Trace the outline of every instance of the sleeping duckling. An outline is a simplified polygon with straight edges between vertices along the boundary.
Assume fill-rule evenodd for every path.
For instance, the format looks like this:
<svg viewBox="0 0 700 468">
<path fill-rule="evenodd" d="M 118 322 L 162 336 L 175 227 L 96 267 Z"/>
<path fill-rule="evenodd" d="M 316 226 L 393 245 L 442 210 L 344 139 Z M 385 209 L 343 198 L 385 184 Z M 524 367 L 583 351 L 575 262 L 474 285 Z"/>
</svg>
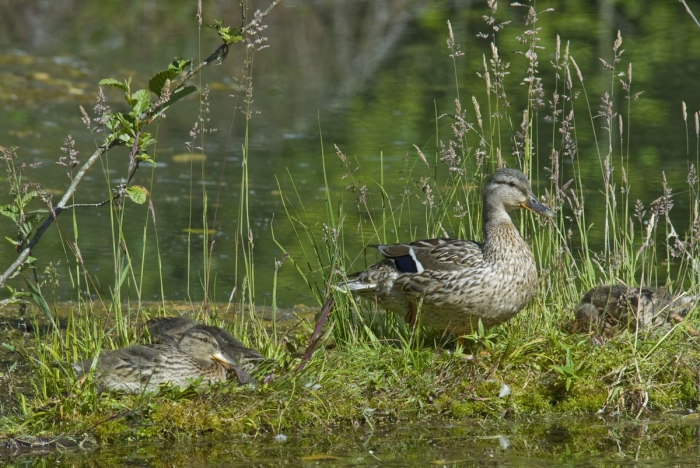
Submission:
<svg viewBox="0 0 700 468">
<path fill-rule="evenodd" d="M 146 324 L 151 340 L 155 343 L 168 344 L 172 345 L 176 341 L 185 333 L 191 330 L 202 330 L 212 335 L 216 340 L 223 351 L 234 360 L 229 370 L 236 373 L 238 379 L 241 384 L 255 383 L 255 379 L 248 373 L 253 371 L 257 365 L 266 360 L 258 351 L 246 347 L 238 340 L 225 330 L 218 327 L 210 326 L 195 322 L 184 316 L 178 317 L 166 317 L 150 319 Z"/>
<path fill-rule="evenodd" d="M 592 331 L 604 337 L 610 337 L 625 329 L 640 330 L 645 328 L 662 327 L 672 322 L 680 323 L 696 304 L 699 297 L 684 295 L 673 295 L 661 289 L 641 287 L 629 287 L 621 285 L 601 285 L 590 290 L 584 295 L 575 312 L 575 319 L 570 327 L 573 332 L 585 332 Z M 693 335 L 698 334 L 692 327 L 687 326 L 688 331 Z"/>
<path fill-rule="evenodd" d="M 161 384 L 167 383 L 180 388 L 187 388 L 194 381 L 200 380 L 211 383 L 226 379 L 228 369 L 236 365 L 236 360 L 221 349 L 215 337 L 204 330 L 192 329 L 185 332 L 170 344 L 133 345 L 129 347 L 103 353 L 96 359 L 90 359 L 73 363 L 75 377 L 81 377 L 94 368 L 99 384 L 98 390 L 110 390 L 129 393 L 158 392 Z"/>
</svg>

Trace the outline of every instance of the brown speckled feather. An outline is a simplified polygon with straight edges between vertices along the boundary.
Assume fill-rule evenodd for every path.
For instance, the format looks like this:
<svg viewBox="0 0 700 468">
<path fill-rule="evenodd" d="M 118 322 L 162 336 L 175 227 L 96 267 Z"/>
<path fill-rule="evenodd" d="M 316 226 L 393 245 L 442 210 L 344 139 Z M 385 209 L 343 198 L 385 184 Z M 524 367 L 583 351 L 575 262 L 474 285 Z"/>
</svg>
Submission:
<svg viewBox="0 0 700 468">
<path fill-rule="evenodd" d="M 75 377 L 80 377 L 86 374 L 94 367 L 99 384 L 98 390 L 105 389 L 130 393 L 155 392 L 159 390 L 161 384 L 168 383 L 181 388 L 186 388 L 192 382 L 200 379 L 205 382 L 225 380 L 228 367 L 236 363 L 223 352 L 212 335 L 202 330 L 187 330 L 174 345 L 159 344 L 135 345 L 117 350 L 104 352 L 98 358 L 72 363 Z"/>
<path fill-rule="evenodd" d="M 255 383 L 255 379 L 248 374 L 260 363 L 266 360 L 257 350 L 245 347 L 241 342 L 224 329 L 195 322 L 187 317 L 180 316 L 178 317 L 164 317 L 151 319 L 146 324 L 151 340 L 155 343 L 172 344 L 182 337 L 183 333 L 195 329 L 202 330 L 212 335 L 217 341 L 222 350 L 236 362 L 231 366 L 230 371 L 235 372 L 241 384 Z"/>
</svg>

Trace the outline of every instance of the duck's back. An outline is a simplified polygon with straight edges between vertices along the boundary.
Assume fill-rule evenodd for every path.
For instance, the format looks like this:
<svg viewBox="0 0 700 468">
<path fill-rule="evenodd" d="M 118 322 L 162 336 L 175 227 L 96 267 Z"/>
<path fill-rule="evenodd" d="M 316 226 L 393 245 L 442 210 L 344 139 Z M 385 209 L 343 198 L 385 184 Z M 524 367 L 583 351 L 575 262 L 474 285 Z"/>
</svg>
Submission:
<svg viewBox="0 0 700 468">
<path fill-rule="evenodd" d="M 537 270 L 532 253 L 513 225 L 505 226 L 498 236 L 492 236 L 488 245 L 467 241 L 458 241 L 440 246 L 446 251 L 439 253 L 445 258 L 451 258 L 459 268 L 425 270 L 420 273 L 398 275 L 393 286 L 400 294 L 422 302 L 421 322 L 459 334 L 470 333 L 478 328 L 479 319 L 486 329 L 509 320 L 529 302 L 537 289 Z"/>
<path fill-rule="evenodd" d="M 152 344 L 150 345 L 134 345 L 118 350 L 105 352 L 99 357 L 95 367 L 97 376 L 101 386 L 109 390 L 131 393 L 157 392 L 161 384 L 169 383 L 180 388 L 187 388 L 193 381 L 201 378 L 206 382 L 213 382 L 226 379 L 226 370 L 218 362 L 208 366 L 204 366 L 190 356 L 169 345 Z M 79 377 L 87 373 L 93 367 L 93 358 L 73 364 L 75 376 Z"/>
</svg>

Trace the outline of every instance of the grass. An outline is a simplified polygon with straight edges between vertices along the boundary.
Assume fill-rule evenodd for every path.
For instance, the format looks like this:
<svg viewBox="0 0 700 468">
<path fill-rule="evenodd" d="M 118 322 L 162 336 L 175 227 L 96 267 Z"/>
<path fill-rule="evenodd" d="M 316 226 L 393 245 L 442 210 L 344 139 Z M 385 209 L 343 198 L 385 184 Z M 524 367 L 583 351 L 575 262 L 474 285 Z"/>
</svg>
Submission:
<svg viewBox="0 0 700 468">
<path fill-rule="evenodd" d="M 537 415 L 579 417 L 599 413 L 613 417 L 647 418 L 667 411 L 697 409 L 699 349 L 681 323 L 666 333 L 647 331 L 626 332 L 599 347 L 586 335 L 569 335 L 561 328 L 581 293 L 601 281 L 605 283 L 668 284 L 672 290 L 698 291 L 698 181 L 694 171 L 688 179 L 690 233 L 679 236 L 669 217 L 673 196 L 665 183 L 657 200 L 646 207 L 635 200 L 627 175 L 634 171 L 627 144 L 614 143 L 625 139 L 634 103 L 631 67 L 617 84 L 621 41 L 614 44 L 610 88 L 603 91 L 600 113 L 573 58 L 557 37 L 549 91 L 538 71 L 539 32 L 537 15 L 529 11 L 523 86 L 515 88 L 526 108 L 513 112 L 505 64 L 496 47 L 496 31 L 491 57 L 484 57 L 484 95 L 457 104 L 453 115 L 435 114 L 437 134 L 435 149 L 421 148 L 405 162 L 401 193 L 389 193 L 383 162 L 355 171 L 356 162 L 337 149 L 336 155 L 320 154 L 325 183 L 324 206 L 309 206 L 297 190 L 293 177 L 279 178 L 287 221 L 296 234 L 299 254 L 288 258 L 321 304 L 332 291 L 326 286 L 367 265 L 355 239 L 365 245 L 411 239 L 446 235 L 478 239 L 481 234 L 480 196 L 485 180 L 503 160 L 541 182 L 534 187 L 557 214 L 554 223 L 544 224 L 527 213 L 516 214 L 513 220 L 530 243 L 540 269 L 540 288 L 534 300 L 511 322 L 464 338 L 470 354 L 439 331 L 407 327 L 401 319 L 339 293 L 321 347 L 300 373 L 294 371 L 314 325 L 310 319 L 281 335 L 274 317 L 269 327 L 255 303 L 255 262 L 250 227 L 247 169 L 242 172 L 237 241 L 239 249 L 236 287 L 227 306 L 210 300 L 212 239 L 202 249 L 204 301 L 192 314 L 202 320 L 229 328 L 248 345 L 257 348 L 276 362 L 258 371 L 256 388 L 224 384 L 185 390 L 167 389 L 156 395 L 97 395 L 90 383 L 78 387 L 66 363 L 141 340 L 138 325 L 149 316 L 173 313 L 162 305 L 153 309 L 121 302 L 121 288 L 126 277 L 138 284 L 132 259 L 120 249 L 122 212 L 113 218 L 115 279 L 110 305 L 102 308 L 83 301 L 64 318 L 64 327 L 53 327 L 26 340 L 17 332 L 5 342 L 16 351 L 18 366 L 2 375 L 0 387 L 7 396 L 0 413 L 0 433 L 16 440 L 43 438 L 60 442 L 119 443 L 139 439 L 184 438 L 213 433 L 278 433 L 311 429 L 469 419 L 530 418 Z M 596 143 L 602 186 L 602 205 L 589 210 L 576 138 L 586 124 Z M 40 285 L 30 298 L 39 312 L 56 315 L 56 304 L 49 305 L 42 292 L 51 284 Z M 328 170 L 330 158 L 339 158 L 348 178 L 335 182 Z M 594 249 L 590 228 L 593 219 L 604 228 L 601 249 Z M 249 56 L 242 81 L 252 90 L 253 58 Z M 449 51 L 458 78 L 459 48 L 452 37 Z M 627 97 L 625 108 L 617 110 L 611 96 L 621 92 Z M 354 197 L 333 189 L 341 183 L 353 187 Z M 320 209 L 326 216 L 321 227 L 309 213 Z M 245 94 L 246 120 L 251 114 L 252 95 Z M 204 226 L 207 230 L 207 191 L 203 193 Z M 233 323 L 225 319 L 233 309 L 242 311 Z M 74 282 L 79 286 L 85 273 L 77 269 Z M 242 160 L 248 157 L 248 125 Z M 698 329 L 694 314 L 686 320 Z M 23 369 L 31 375 L 27 380 L 18 375 Z M 551 107 L 543 100 L 555 93 Z"/>
</svg>

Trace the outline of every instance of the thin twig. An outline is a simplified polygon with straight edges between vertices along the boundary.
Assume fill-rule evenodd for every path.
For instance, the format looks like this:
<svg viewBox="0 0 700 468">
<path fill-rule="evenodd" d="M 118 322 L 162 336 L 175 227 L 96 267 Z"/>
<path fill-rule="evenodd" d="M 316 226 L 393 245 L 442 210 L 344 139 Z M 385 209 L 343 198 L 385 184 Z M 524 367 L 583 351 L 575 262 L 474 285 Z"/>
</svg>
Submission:
<svg viewBox="0 0 700 468">
<path fill-rule="evenodd" d="M 310 338 L 309 343 L 305 352 L 301 359 L 301 361 L 295 369 L 296 372 L 303 370 L 305 366 L 315 351 L 322 337 L 322 328 L 331 310 L 334 303 L 333 297 L 329 297 L 324 303 L 322 307 L 314 330 Z"/>
<path fill-rule="evenodd" d="M 679 0 L 683 5 L 687 12 L 691 17 L 697 26 L 700 28 L 700 24 L 690 9 L 685 1 L 686 0 Z"/>
</svg>

